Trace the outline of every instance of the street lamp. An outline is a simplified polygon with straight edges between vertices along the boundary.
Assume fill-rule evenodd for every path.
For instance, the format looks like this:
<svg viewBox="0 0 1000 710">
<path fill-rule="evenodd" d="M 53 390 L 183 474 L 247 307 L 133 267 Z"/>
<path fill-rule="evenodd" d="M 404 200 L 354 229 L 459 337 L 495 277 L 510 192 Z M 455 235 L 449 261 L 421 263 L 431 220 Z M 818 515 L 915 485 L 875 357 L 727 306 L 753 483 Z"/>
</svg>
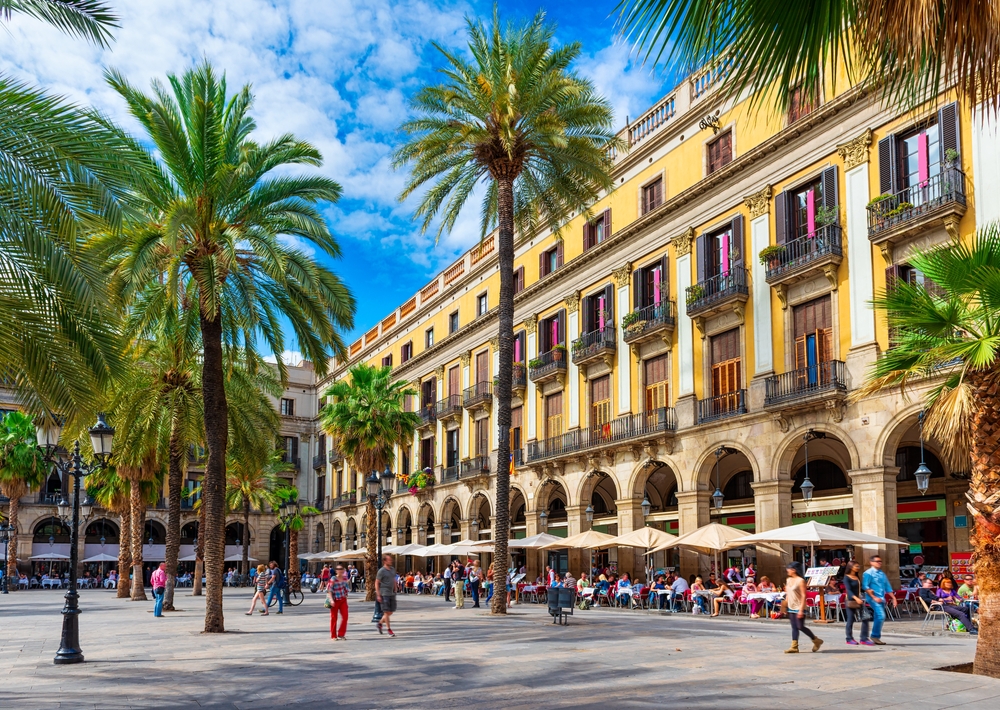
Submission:
<svg viewBox="0 0 1000 710">
<path fill-rule="evenodd" d="M 651 504 L 647 496 L 644 495 L 644 498 L 641 504 L 642 513 L 645 520 L 648 516 L 651 509 Z"/>
<path fill-rule="evenodd" d="M 815 487 L 809 477 L 808 465 L 809 461 L 808 456 L 808 443 L 812 440 L 826 437 L 823 432 L 816 432 L 813 430 L 809 430 L 803 436 L 804 445 L 805 469 L 804 479 L 800 487 L 804 501 L 808 501 L 812 500 Z"/>
<path fill-rule="evenodd" d="M 7 563 L 8 547 L 10 540 L 10 534 L 15 531 L 15 526 L 8 521 L 0 521 L 0 543 L 3 547 L 4 554 L 3 561 L 3 573 L 2 594 L 9 594 L 9 576 L 7 572 Z"/>
<path fill-rule="evenodd" d="M 544 510 L 539 513 L 539 519 L 541 526 L 543 532 L 547 532 L 547 522 L 548 516 L 547 512 Z"/>
<path fill-rule="evenodd" d="M 480 525 L 478 520 L 474 519 L 470 526 L 473 540 L 479 540 L 479 535 Z"/>
<path fill-rule="evenodd" d="M 925 462 L 923 433 L 923 427 L 925 414 L 922 410 L 918 415 L 921 459 L 920 464 L 914 474 L 916 481 L 917 488 L 921 495 L 925 495 L 929 486 L 929 480 L 932 474 L 931 470 L 927 466 Z"/>
<path fill-rule="evenodd" d="M 374 470 L 366 479 L 367 494 L 369 499 L 376 511 L 377 519 L 377 552 L 378 566 L 381 566 L 383 540 L 386 538 L 382 528 L 382 514 L 387 505 L 393 491 L 394 474 L 387 465 L 381 474 Z"/>
<path fill-rule="evenodd" d="M 79 596 L 77 591 L 78 539 L 81 510 L 80 490 L 82 478 L 103 468 L 107 463 L 112 453 L 114 429 L 107 424 L 103 413 L 98 415 L 98 421 L 89 431 L 95 462 L 91 464 L 85 464 L 80 453 L 80 442 L 75 440 L 72 454 L 64 453 L 56 457 L 62 427 L 49 415 L 36 430 L 37 443 L 46 460 L 64 478 L 68 475 L 73 477 L 73 494 L 70 542 L 70 584 L 62 614 L 62 634 L 59 648 L 54 659 L 54 664 L 70 664 L 84 662 L 84 656 L 79 646 Z M 86 508 L 89 516 L 90 505 Z"/>
<path fill-rule="evenodd" d="M 289 500 L 285 499 L 279 506 L 278 521 L 284 529 L 285 536 L 284 539 L 284 564 L 286 579 L 289 579 L 289 573 L 292 562 L 290 558 L 290 541 L 292 524 L 299 513 L 299 505 L 297 500 Z M 287 584 L 284 588 L 285 602 L 289 602 L 288 594 L 291 590 L 291 585 Z"/>
<path fill-rule="evenodd" d="M 585 510 L 586 519 L 588 523 L 592 523 L 594 518 L 594 509 L 592 504 L 587 506 Z"/>
<path fill-rule="evenodd" d="M 401 545 L 405 544 L 405 540 L 404 535 L 405 532 L 403 526 L 398 526 L 397 529 L 396 541 L 397 545 Z"/>
<path fill-rule="evenodd" d="M 725 447 L 720 447 L 715 451 L 716 463 L 716 482 L 717 486 L 715 491 L 711 496 L 714 508 L 718 511 L 722 509 L 724 501 L 724 495 L 721 490 L 720 467 L 720 460 L 726 453 Z"/>
</svg>

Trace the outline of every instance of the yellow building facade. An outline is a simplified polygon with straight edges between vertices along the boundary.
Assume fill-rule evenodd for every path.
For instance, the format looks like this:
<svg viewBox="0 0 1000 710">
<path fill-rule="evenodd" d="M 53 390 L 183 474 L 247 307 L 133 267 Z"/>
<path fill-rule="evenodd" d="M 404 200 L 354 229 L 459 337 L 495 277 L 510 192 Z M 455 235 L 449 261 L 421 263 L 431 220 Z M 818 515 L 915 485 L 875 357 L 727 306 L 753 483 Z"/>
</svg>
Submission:
<svg viewBox="0 0 1000 710">
<path fill-rule="evenodd" d="M 925 461 L 934 473 L 927 493 L 920 496 L 912 474 L 920 462 L 919 411 L 929 380 L 907 394 L 891 393 L 854 402 L 848 398 L 890 340 L 886 325 L 871 309 L 871 299 L 895 279 L 925 283 L 906 261 L 915 250 L 971 235 L 979 224 L 999 217 L 1000 149 L 995 129 L 950 94 L 902 116 L 853 88 L 810 102 L 796 100 L 788 115 L 774 116 L 725 99 L 711 70 L 693 75 L 621 132 L 630 149 L 614 156 L 615 189 L 593 205 L 590 215 L 573 215 L 560 234 L 522 235 L 516 246 L 514 449 L 511 507 L 512 535 L 573 534 L 591 528 L 618 534 L 649 524 L 677 534 L 715 520 L 757 532 L 809 519 L 910 541 L 909 549 L 883 551 L 889 573 L 908 575 L 915 565 L 948 566 L 969 550 L 964 495 L 967 471 L 950 470 L 934 441 L 925 441 Z M 498 430 L 491 384 L 499 366 L 496 335 L 499 280 L 494 236 L 488 236 L 350 346 L 348 359 L 315 386 L 318 394 L 356 363 L 389 364 L 420 393 L 412 404 L 423 422 L 412 443 L 397 452 L 397 474 L 430 468 L 435 483 L 411 494 L 402 481 L 383 518 L 390 540 L 428 544 L 491 534 Z M 323 443 L 308 487 L 324 509 L 318 549 L 358 547 L 363 529 L 363 478 Z M 708 570 L 706 557 L 658 555 L 653 562 L 691 573 Z M 642 564 L 623 548 L 601 554 L 625 570 Z M 579 574 L 588 564 L 571 550 L 550 560 Z M 758 566 L 779 575 L 782 555 L 758 551 Z M 807 473 L 815 494 L 805 501 L 800 490 Z M 832 558 L 862 551 L 830 550 Z"/>
</svg>

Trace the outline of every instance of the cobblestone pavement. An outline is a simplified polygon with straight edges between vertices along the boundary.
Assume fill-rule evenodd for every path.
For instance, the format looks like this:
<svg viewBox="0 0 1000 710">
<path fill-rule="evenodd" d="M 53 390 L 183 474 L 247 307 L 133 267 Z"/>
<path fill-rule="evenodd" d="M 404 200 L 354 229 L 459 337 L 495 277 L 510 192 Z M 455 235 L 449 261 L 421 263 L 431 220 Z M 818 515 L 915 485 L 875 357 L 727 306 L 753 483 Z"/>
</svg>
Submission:
<svg viewBox="0 0 1000 710">
<path fill-rule="evenodd" d="M 71 708 L 249 708 L 253 707 L 446 708 L 471 706 L 493 708 L 648 708 L 679 705 L 685 708 L 836 708 L 843 710 L 896 707 L 914 710 L 960 706 L 965 710 L 1000 708 L 1000 680 L 932 669 L 972 661 L 975 641 L 968 637 L 919 635 L 917 622 L 891 622 L 884 633 L 885 648 L 846 647 L 841 625 L 811 626 L 827 641 L 821 653 L 782 654 L 790 639 L 787 622 L 717 619 L 617 610 L 578 611 L 566 627 L 552 625 L 542 606 L 518 605 L 507 618 L 491 618 L 486 610 L 455 610 L 437 597 L 400 597 L 395 639 L 378 635 L 371 621 L 371 604 L 353 601 L 347 642 L 332 642 L 322 596 L 307 593 L 305 603 L 280 615 L 245 617 L 250 593 L 227 589 L 225 599 L 227 635 L 201 635 L 204 601 L 179 590 L 179 611 L 155 620 L 151 604 L 117 600 L 111 591 L 82 591 L 81 641 L 88 662 L 71 667 L 52 664 L 60 635 L 62 595 L 56 591 L 19 592 L 0 597 L 0 709 Z"/>
</svg>

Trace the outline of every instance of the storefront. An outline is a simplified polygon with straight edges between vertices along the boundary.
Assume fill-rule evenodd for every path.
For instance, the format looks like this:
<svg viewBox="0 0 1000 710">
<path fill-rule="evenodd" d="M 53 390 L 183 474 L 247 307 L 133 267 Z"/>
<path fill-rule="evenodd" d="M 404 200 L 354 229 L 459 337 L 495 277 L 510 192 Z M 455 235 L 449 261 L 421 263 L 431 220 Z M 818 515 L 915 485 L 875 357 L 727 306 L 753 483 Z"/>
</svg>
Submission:
<svg viewBox="0 0 1000 710">
<path fill-rule="evenodd" d="M 900 567 L 919 566 L 930 566 L 937 567 L 949 565 L 948 518 L 946 499 L 942 496 L 933 498 L 903 499 L 897 503 L 898 536 L 909 543 L 908 548 L 902 548 L 900 554 Z"/>
</svg>

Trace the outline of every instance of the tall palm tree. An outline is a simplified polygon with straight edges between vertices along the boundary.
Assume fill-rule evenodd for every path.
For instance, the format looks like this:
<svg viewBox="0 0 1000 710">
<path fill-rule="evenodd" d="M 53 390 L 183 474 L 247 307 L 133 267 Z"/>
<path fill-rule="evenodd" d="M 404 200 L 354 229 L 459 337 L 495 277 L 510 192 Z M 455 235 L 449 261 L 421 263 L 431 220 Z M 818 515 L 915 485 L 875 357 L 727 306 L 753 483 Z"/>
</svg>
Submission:
<svg viewBox="0 0 1000 710">
<path fill-rule="evenodd" d="M 339 199 L 340 185 L 320 175 L 296 176 L 286 173 L 287 166 L 320 166 L 321 158 L 316 148 L 289 135 L 261 143 L 250 137 L 256 126 L 250 114 L 253 98 L 249 85 L 229 96 L 225 80 L 206 61 L 179 76 L 169 75 L 169 87 L 154 81 L 152 95 L 143 94 L 116 71 L 107 72 L 108 83 L 123 97 L 157 153 L 157 162 L 137 188 L 144 212 L 157 218 L 125 233 L 115 252 L 127 249 L 129 256 L 114 273 L 126 301 L 156 282 L 163 283 L 161 305 L 191 286 L 192 304 L 197 304 L 202 344 L 202 387 L 208 455 L 204 479 L 205 525 L 198 538 L 204 540 L 208 591 L 204 631 L 223 632 L 222 585 L 225 563 L 225 473 L 230 416 L 224 378 L 237 349 L 250 354 L 260 345 L 275 353 L 285 351 L 284 322 L 290 322 L 299 348 L 323 375 L 331 355 L 344 353 L 339 329 L 352 327 L 355 302 L 341 280 L 293 244 L 303 240 L 330 257 L 339 257 L 339 249 L 317 205 Z M 277 364 L 283 382 L 288 374 L 284 364 Z"/>
<path fill-rule="evenodd" d="M 775 101 L 781 110 L 787 109 L 793 91 L 800 87 L 807 96 L 819 96 L 825 81 L 835 80 L 838 68 L 844 68 L 850 81 L 877 88 L 887 101 L 910 107 L 937 95 L 953 78 L 970 105 L 987 99 L 992 105 L 1000 94 L 1000 44 L 995 37 L 1000 18 L 1000 6 L 989 0 L 841 0 L 791 3 L 775 0 L 619 0 L 621 27 L 647 55 L 684 70 L 692 70 L 725 57 L 725 85 L 734 97 L 749 89 L 758 105 Z"/>
<path fill-rule="evenodd" d="M 321 426 L 330 436 L 335 447 L 342 453 L 353 469 L 366 475 L 374 471 L 378 472 L 394 463 L 394 448 L 412 440 L 420 419 L 416 413 L 405 411 L 405 397 L 418 394 L 405 381 L 393 379 L 391 367 L 373 367 L 361 362 L 350 369 L 347 379 L 336 382 L 325 392 L 328 402 L 321 410 L 319 415 Z M 369 500 L 367 508 L 367 551 L 365 563 L 365 580 L 373 580 L 378 564 L 376 559 L 378 538 L 376 513 L 373 503 Z M 375 584 L 366 584 L 366 600 L 370 601 L 375 599 Z"/>
<path fill-rule="evenodd" d="M 17 551 L 18 537 L 17 530 L 20 498 L 43 483 L 48 472 L 48 468 L 37 446 L 34 426 L 31 419 L 23 413 L 15 411 L 6 414 L 0 421 L 0 490 L 9 500 L 8 516 L 9 522 L 13 527 L 9 540 L 6 554 L 7 566 L 5 573 L 16 578 L 17 568 Z"/>
<path fill-rule="evenodd" d="M 282 483 L 279 474 L 289 469 L 289 464 L 283 461 L 281 452 L 272 451 L 262 458 L 254 456 L 254 452 L 238 452 L 235 448 L 230 454 L 227 470 L 227 504 L 230 511 L 243 513 L 242 563 L 240 569 L 240 575 L 248 574 L 249 566 L 249 519 L 251 510 L 272 510 L 280 504 Z"/>
<path fill-rule="evenodd" d="M 299 533 L 305 526 L 303 515 L 316 515 L 321 513 L 320 509 L 310 506 L 305 506 L 298 509 L 294 515 L 290 515 L 280 518 L 280 526 L 283 531 L 287 532 L 289 536 L 288 555 L 288 585 L 289 591 L 301 591 L 301 575 L 298 557 L 299 539 Z M 279 490 L 277 495 L 279 503 L 284 501 L 292 502 L 298 500 L 298 490 L 294 487 L 284 487 Z"/>
<path fill-rule="evenodd" d="M 120 367 L 120 341 L 104 295 L 104 280 L 86 243 L 87 232 L 95 228 L 117 228 L 127 207 L 128 193 L 135 176 L 137 151 L 129 139 L 102 117 L 0 74 L 0 191 L 0 219 L 4 225 L 0 242 L 0 375 L 13 384 L 21 404 L 32 413 L 60 411 L 72 422 L 89 420 L 96 408 L 96 397 Z M 105 3 L 97 0 L 0 0 L 0 24 L 14 13 L 29 15 L 100 46 L 107 46 L 118 20 Z"/>
<path fill-rule="evenodd" d="M 410 138 L 395 154 L 396 167 L 412 163 L 412 174 L 402 195 L 403 199 L 429 183 L 416 212 L 425 231 L 440 217 L 439 234 L 452 228 L 476 185 L 487 183 L 482 209 L 482 235 L 497 225 L 500 282 L 499 315 L 499 371 L 494 395 L 498 403 L 497 425 L 499 430 L 494 560 L 506 560 L 509 523 L 509 481 L 513 322 L 513 273 L 515 227 L 524 236 L 545 225 L 557 233 L 571 210 L 589 214 L 589 205 L 612 186 L 608 148 L 625 148 L 614 135 L 612 107 L 595 92 L 593 85 L 570 69 L 581 50 L 579 42 L 553 47 L 554 29 L 540 12 L 530 23 L 501 25 L 496 9 L 491 26 L 467 19 L 470 60 L 439 48 L 446 62 L 443 84 L 422 89 L 413 99 L 413 108 L 420 116 L 401 127 Z M 492 603 L 493 613 L 505 613 L 505 595 L 495 594 Z"/>
<path fill-rule="evenodd" d="M 131 544 L 132 536 L 129 482 L 118 474 L 115 466 L 104 466 L 85 478 L 87 495 L 93 499 L 97 505 L 119 516 L 120 528 L 119 533 L 118 578 L 117 598 L 128 598 L 131 592 L 128 573 L 131 568 Z"/>
<path fill-rule="evenodd" d="M 875 307 L 886 313 L 894 343 L 875 364 L 868 382 L 857 394 L 858 399 L 891 388 L 904 388 L 927 379 L 936 380 L 926 396 L 926 432 L 941 444 L 949 458 L 964 469 L 972 461 L 967 506 L 973 518 L 971 541 L 974 551 L 974 569 L 980 592 L 980 631 L 973 672 L 1000 678 L 1000 474 L 1000 323 L 995 316 L 1000 300 L 1000 225 L 995 223 L 977 233 L 969 243 L 954 243 L 911 256 L 907 261 L 939 287 L 932 289 L 900 281 L 876 298 Z"/>
</svg>

